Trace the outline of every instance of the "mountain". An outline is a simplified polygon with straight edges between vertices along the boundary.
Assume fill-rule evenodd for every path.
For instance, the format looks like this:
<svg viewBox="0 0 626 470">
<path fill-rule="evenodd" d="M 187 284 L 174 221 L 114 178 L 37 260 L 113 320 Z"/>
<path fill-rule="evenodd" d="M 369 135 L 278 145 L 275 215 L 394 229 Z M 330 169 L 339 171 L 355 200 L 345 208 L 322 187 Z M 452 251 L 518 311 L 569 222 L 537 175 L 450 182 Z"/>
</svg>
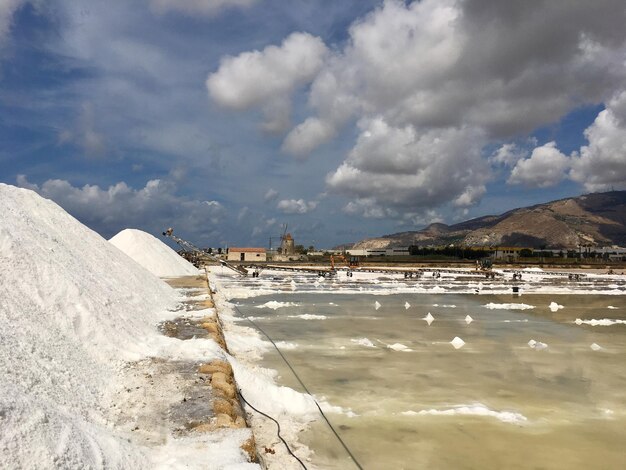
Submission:
<svg viewBox="0 0 626 470">
<path fill-rule="evenodd" d="M 602 246 L 613 245 L 626 246 L 626 191 L 612 191 L 603 193 L 595 193 L 512 210 L 498 216 L 485 216 L 452 225 L 436 223 L 418 231 L 404 232 L 363 240 L 355 244 L 353 248 L 362 249 L 417 245 L 421 246 L 454 244 L 469 246 L 504 246 L 538 248 L 573 249 L 581 245 Z"/>
</svg>

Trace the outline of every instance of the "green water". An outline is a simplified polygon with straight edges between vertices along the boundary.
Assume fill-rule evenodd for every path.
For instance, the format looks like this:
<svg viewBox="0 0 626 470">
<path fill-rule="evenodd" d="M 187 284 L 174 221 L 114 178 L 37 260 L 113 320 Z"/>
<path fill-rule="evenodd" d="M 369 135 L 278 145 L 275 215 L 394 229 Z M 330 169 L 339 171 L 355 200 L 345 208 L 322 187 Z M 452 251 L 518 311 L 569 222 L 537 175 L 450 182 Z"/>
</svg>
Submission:
<svg viewBox="0 0 626 470">
<path fill-rule="evenodd" d="M 356 418 L 332 412 L 328 416 L 365 469 L 620 469 L 625 468 L 626 416 L 626 325 L 601 326 L 575 325 L 574 319 L 626 319 L 626 299 L 622 296 L 575 295 L 561 296 L 528 295 L 520 297 L 498 296 L 405 294 L 382 296 L 358 294 L 290 294 L 259 297 L 240 301 L 240 311 L 255 318 L 274 340 L 297 344 L 296 348 L 283 351 L 313 395 L 357 414 Z M 320 468 L 353 468 L 348 457 L 321 420 L 300 438 L 315 451 L 313 463 Z M 276 352 L 266 354 L 263 365 L 280 371 L 279 383 L 301 389 Z M 427 414 L 428 409 L 441 413 L 462 405 L 478 407 L 497 416 Z M 530 311 L 490 310 L 482 306 L 488 303 L 523 303 L 537 306 Z M 298 303 L 297 307 L 286 307 L 275 310 L 254 308 L 270 300 Z M 547 344 L 547 350 L 534 350 L 526 344 L 532 339 Z M 457 335 L 467 343 L 458 351 L 449 343 Z M 367 337 L 376 347 L 371 349 L 352 341 Z M 412 351 L 396 351 L 385 347 L 398 342 Z M 327 319 L 305 320 L 296 316 L 305 314 L 322 315 Z M 554 300 L 565 307 L 552 313 L 547 306 Z M 435 319 L 430 326 L 422 319 L 429 311 Z M 516 418 L 505 422 L 497 418 L 507 412 Z M 595 352 L 589 347 L 594 342 L 604 349 Z M 467 314 L 474 319 L 469 325 L 464 320 Z M 375 311 L 374 302 L 379 301 L 382 307 Z"/>
</svg>

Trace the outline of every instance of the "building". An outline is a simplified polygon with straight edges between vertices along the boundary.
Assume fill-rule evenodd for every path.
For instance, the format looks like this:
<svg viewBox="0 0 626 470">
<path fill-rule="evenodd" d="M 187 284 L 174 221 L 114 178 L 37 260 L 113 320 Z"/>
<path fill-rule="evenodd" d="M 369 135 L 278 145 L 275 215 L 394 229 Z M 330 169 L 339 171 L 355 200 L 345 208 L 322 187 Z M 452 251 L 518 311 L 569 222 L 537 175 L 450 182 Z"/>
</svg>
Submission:
<svg viewBox="0 0 626 470">
<path fill-rule="evenodd" d="M 266 250 L 263 248 L 238 248 L 232 247 L 228 249 L 228 253 L 227 260 L 232 261 L 265 262 L 267 258 L 266 255 Z"/>
<path fill-rule="evenodd" d="M 281 244 L 279 254 L 288 256 L 295 254 L 295 249 L 294 240 L 291 234 L 287 233 L 281 240 Z"/>
</svg>

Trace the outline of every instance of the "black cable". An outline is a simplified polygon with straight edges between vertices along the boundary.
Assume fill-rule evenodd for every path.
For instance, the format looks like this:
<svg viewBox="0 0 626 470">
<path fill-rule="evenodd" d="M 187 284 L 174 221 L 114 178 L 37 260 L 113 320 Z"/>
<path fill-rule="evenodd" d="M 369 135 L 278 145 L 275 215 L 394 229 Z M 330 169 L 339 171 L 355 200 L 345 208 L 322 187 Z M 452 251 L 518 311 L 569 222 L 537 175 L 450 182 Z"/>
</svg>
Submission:
<svg viewBox="0 0 626 470">
<path fill-rule="evenodd" d="M 289 454 L 295 458 L 302 466 L 306 470 L 308 470 L 306 466 L 291 450 L 289 446 L 285 440 L 281 435 L 281 430 L 279 422 L 275 419 L 269 415 L 259 410 L 249 403 L 242 394 L 241 389 L 239 389 L 239 394 L 244 402 L 254 410 L 258 413 L 262 415 L 276 423 L 277 427 L 277 434 L 279 438 L 285 446 Z"/>
<path fill-rule="evenodd" d="M 241 312 L 237 306 L 233 304 L 233 306 L 241 316 L 245 318 L 261 332 L 273 345 L 277 351 L 289 368 L 299 383 L 308 395 L 311 396 L 321 415 L 324 419 L 333 433 L 336 437 L 359 470 L 363 470 L 363 467 L 359 463 L 332 425 L 322 410 L 320 406 L 298 375 L 289 362 L 272 339 L 262 328 L 246 315 Z"/>
</svg>

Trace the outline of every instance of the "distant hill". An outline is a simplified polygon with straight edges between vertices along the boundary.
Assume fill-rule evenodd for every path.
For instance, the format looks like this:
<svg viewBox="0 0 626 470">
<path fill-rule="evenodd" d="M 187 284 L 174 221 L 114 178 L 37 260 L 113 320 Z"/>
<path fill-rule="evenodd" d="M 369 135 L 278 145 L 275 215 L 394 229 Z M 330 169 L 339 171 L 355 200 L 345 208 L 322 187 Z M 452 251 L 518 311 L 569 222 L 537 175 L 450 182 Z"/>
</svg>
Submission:
<svg viewBox="0 0 626 470">
<path fill-rule="evenodd" d="M 604 193 L 595 193 L 512 210 L 498 216 L 484 216 L 453 225 L 435 223 L 421 230 L 397 233 L 360 241 L 352 247 L 362 249 L 417 245 L 421 246 L 456 244 L 470 246 L 503 246 L 564 249 L 575 248 L 581 245 L 601 246 L 614 245 L 626 246 L 626 191 L 613 191 Z"/>
</svg>

